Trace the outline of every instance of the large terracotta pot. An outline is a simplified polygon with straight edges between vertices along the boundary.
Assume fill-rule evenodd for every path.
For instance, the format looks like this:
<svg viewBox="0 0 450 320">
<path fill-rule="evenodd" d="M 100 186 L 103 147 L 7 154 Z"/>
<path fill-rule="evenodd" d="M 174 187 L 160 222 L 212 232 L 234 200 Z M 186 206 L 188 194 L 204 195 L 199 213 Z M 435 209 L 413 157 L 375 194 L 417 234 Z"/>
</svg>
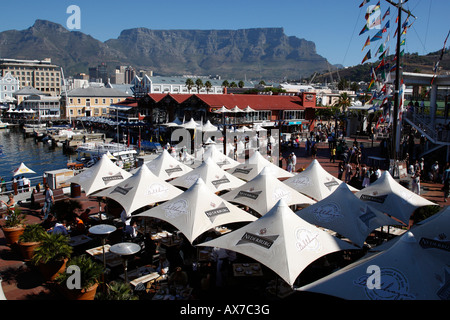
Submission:
<svg viewBox="0 0 450 320">
<path fill-rule="evenodd" d="M 64 290 L 66 297 L 70 300 L 94 300 L 97 291 L 98 285 L 98 283 L 95 284 L 89 288 L 85 289 L 79 289 L 81 290 L 75 289 L 71 289 L 65 288 Z"/>
<path fill-rule="evenodd" d="M 42 243 L 39 242 L 18 242 L 19 247 L 24 261 L 30 261 L 32 258 L 34 254 L 34 250 Z"/>
<path fill-rule="evenodd" d="M 25 229 L 25 227 L 3 227 L 3 232 L 5 236 L 8 245 L 18 244 L 17 243 L 19 238 L 23 233 Z"/>
<path fill-rule="evenodd" d="M 68 259 L 65 259 L 61 261 L 51 261 L 47 263 L 40 263 L 39 262 L 38 267 L 45 281 L 54 281 L 57 277 L 60 274 L 65 271 L 66 267 L 66 263 L 68 262 Z"/>
</svg>

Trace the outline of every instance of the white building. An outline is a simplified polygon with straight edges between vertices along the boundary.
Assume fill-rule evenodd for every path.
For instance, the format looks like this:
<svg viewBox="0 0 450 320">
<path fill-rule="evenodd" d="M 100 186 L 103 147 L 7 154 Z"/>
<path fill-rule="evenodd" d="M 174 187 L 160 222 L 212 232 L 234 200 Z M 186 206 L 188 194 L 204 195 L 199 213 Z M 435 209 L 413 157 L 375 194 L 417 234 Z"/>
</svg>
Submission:
<svg viewBox="0 0 450 320">
<path fill-rule="evenodd" d="M 19 90 L 20 84 L 20 82 L 9 73 L 5 73 L 7 74 L 4 77 L 0 77 L 0 104 L 6 104 L 11 103 L 15 101 L 15 99 L 13 95 L 14 92 Z"/>
<path fill-rule="evenodd" d="M 49 96 L 43 95 L 31 95 L 23 99 L 22 106 L 23 110 L 30 110 L 34 111 L 35 118 L 42 120 L 53 120 L 61 118 L 60 105 L 60 97 Z"/>
<path fill-rule="evenodd" d="M 195 77 L 197 76 L 189 77 L 193 80 L 194 84 L 190 89 L 186 86 L 186 80 L 189 78 L 183 76 L 177 77 L 167 77 L 155 76 L 149 77 L 147 74 L 142 77 L 135 76 L 131 84 L 132 87 L 138 95 L 143 95 L 151 93 L 178 94 L 223 94 L 225 89 L 221 86 L 224 80 L 205 77 Z M 202 80 L 203 84 L 203 88 L 198 89 L 195 83 L 198 78 Z M 254 84 L 246 82 L 244 87 L 254 87 Z M 211 84 L 211 88 L 206 88 L 205 84 L 208 80 Z M 233 81 L 229 80 L 227 81 L 230 83 Z"/>
</svg>

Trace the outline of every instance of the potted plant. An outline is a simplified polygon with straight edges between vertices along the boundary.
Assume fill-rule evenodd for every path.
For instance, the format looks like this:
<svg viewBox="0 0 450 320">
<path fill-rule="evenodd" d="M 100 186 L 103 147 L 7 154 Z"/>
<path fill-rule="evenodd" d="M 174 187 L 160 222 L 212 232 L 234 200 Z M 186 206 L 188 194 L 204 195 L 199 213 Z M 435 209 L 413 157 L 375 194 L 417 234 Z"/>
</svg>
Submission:
<svg viewBox="0 0 450 320">
<path fill-rule="evenodd" d="M 61 234 L 55 234 L 45 233 L 42 238 L 40 246 L 35 249 L 33 257 L 31 261 L 38 267 L 46 281 L 54 281 L 59 274 L 64 271 L 67 262 L 71 255 L 73 250 L 69 243 L 69 238 Z"/>
<path fill-rule="evenodd" d="M 25 228 L 24 223 L 25 218 L 25 214 L 23 214 L 19 208 L 15 208 L 5 219 L 5 223 L 2 228 L 8 245 L 12 245 L 17 244 L 20 235 L 24 232 Z"/>
<path fill-rule="evenodd" d="M 133 294 L 132 287 L 128 284 L 123 282 L 119 282 L 113 281 L 106 285 L 107 288 L 105 293 L 101 292 L 97 294 L 97 299 L 100 300 L 119 300 L 123 301 L 128 300 L 138 300 L 139 298 Z"/>
<path fill-rule="evenodd" d="M 46 232 L 42 226 L 38 224 L 32 224 L 26 226 L 24 232 L 20 236 L 18 240 L 18 244 L 23 257 L 25 261 L 30 261 L 34 254 L 35 249 L 41 244 L 41 241 L 44 236 Z"/>
<path fill-rule="evenodd" d="M 94 300 L 100 278 L 103 272 L 103 266 L 100 264 L 95 262 L 89 257 L 82 255 L 73 258 L 66 264 L 66 272 L 59 274 L 55 281 L 63 287 L 63 290 L 68 299 L 73 300 Z M 76 266 L 75 272 L 78 271 L 78 275 L 72 272 L 68 272 L 69 266 Z M 79 282 L 75 279 L 71 279 L 72 273 L 79 277 Z M 80 286 L 77 289 L 76 287 L 77 283 Z M 70 286 L 75 286 L 74 289 Z"/>
</svg>

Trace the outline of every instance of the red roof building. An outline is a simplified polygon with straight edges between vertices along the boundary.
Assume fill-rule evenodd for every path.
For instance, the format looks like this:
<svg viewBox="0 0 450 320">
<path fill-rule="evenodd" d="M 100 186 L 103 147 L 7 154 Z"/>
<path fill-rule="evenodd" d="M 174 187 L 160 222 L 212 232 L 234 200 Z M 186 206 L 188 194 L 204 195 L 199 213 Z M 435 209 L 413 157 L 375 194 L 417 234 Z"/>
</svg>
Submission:
<svg viewBox="0 0 450 320">
<path fill-rule="evenodd" d="M 245 124 L 250 122 L 274 122 L 283 121 L 283 125 L 309 125 L 314 119 L 315 109 L 320 108 L 316 104 L 316 93 L 303 93 L 299 95 L 239 94 L 148 94 L 132 107 L 137 107 L 139 115 L 145 116 L 146 120 L 156 124 L 168 121 L 172 121 L 177 117 L 188 121 L 192 118 L 197 121 L 202 119 L 203 121 L 210 120 L 214 123 L 222 123 L 223 117 L 227 119 L 226 123 L 233 124 Z M 253 111 L 247 113 L 232 113 L 223 115 L 215 112 L 223 107 L 230 111 L 236 107 L 242 110 L 249 108 Z"/>
</svg>

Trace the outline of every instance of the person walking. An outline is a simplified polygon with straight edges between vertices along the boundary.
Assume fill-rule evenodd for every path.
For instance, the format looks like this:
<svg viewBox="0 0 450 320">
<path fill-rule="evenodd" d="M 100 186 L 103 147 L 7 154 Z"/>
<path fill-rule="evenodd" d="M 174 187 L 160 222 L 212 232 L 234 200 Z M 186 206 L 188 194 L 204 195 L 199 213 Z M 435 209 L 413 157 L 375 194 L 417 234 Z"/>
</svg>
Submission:
<svg viewBox="0 0 450 320">
<path fill-rule="evenodd" d="M 340 160 L 338 167 L 338 179 L 341 180 L 342 180 L 342 176 L 344 172 L 344 163 L 341 161 Z"/>
<path fill-rule="evenodd" d="M 412 177 L 412 191 L 417 194 L 420 195 L 420 170 L 416 170 L 413 176 Z"/>
<path fill-rule="evenodd" d="M 335 163 L 336 149 L 337 148 L 333 145 L 332 144 L 330 151 L 330 162 L 331 162 Z"/>
<path fill-rule="evenodd" d="M 48 217 L 50 213 L 54 203 L 54 199 L 53 192 L 50 188 L 47 182 L 44 186 L 45 190 L 44 193 L 45 197 L 44 206 L 42 210 L 44 214 L 44 219 L 45 221 Z"/>
</svg>

